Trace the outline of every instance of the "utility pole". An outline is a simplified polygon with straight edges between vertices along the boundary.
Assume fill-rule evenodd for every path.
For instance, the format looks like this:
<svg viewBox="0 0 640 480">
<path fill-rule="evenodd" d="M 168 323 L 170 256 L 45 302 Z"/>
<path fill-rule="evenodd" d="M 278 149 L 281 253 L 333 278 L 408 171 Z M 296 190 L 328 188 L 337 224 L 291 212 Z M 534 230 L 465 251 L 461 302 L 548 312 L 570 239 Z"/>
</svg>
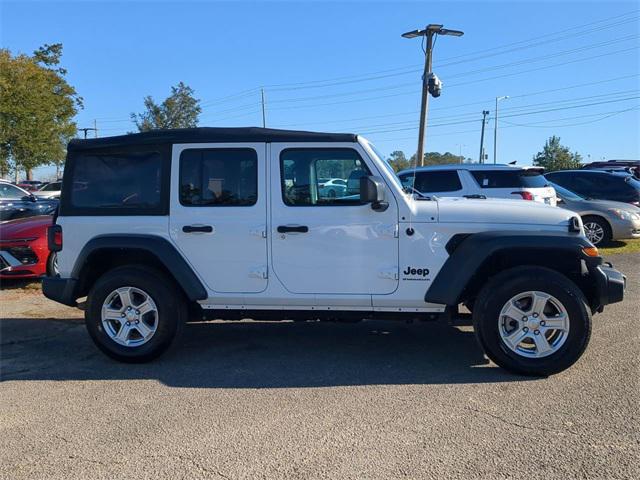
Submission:
<svg viewBox="0 0 640 480">
<path fill-rule="evenodd" d="M 429 84 L 430 80 L 433 76 L 432 69 L 432 54 L 434 39 L 435 35 L 443 35 L 462 36 L 464 32 L 454 30 L 444 29 L 442 24 L 428 24 L 424 30 L 416 30 L 402 34 L 402 37 L 407 38 L 426 37 L 425 61 L 422 80 L 422 92 L 417 157 L 420 166 L 424 166 L 424 143 L 426 131 L 428 113 L 429 89 Z M 439 96 L 439 93 L 434 96 Z"/>
<path fill-rule="evenodd" d="M 79 128 L 78 130 L 83 132 L 84 134 L 84 139 L 87 139 L 87 132 L 90 131 L 95 131 L 96 133 L 96 139 L 97 137 L 97 130 L 95 127 L 91 128 L 90 127 L 86 127 L 84 128 Z"/>
<path fill-rule="evenodd" d="M 486 122 L 486 118 L 487 116 L 490 112 L 484 109 L 482 113 L 483 115 L 481 132 L 480 147 L 480 152 L 479 163 L 484 163 L 484 145 L 483 147 L 484 139 L 484 135 Z"/>
<path fill-rule="evenodd" d="M 266 128 L 266 120 L 265 105 L 265 101 L 264 88 L 261 88 L 261 98 L 262 114 L 262 118 L 263 128 Z"/>
<path fill-rule="evenodd" d="M 97 122 L 95 118 L 94 121 L 94 133 L 96 139 L 98 136 Z"/>
<path fill-rule="evenodd" d="M 499 96 L 501 97 L 496 97 L 495 102 L 494 135 L 494 162 L 492 163 L 496 164 L 497 162 L 497 146 L 498 124 L 498 102 L 501 100 L 507 99 L 510 97 L 508 96 Z"/>
<path fill-rule="evenodd" d="M 464 163 L 463 161 L 462 148 L 468 146 L 465 144 L 456 144 L 459 148 L 459 154 L 460 164 Z"/>
</svg>

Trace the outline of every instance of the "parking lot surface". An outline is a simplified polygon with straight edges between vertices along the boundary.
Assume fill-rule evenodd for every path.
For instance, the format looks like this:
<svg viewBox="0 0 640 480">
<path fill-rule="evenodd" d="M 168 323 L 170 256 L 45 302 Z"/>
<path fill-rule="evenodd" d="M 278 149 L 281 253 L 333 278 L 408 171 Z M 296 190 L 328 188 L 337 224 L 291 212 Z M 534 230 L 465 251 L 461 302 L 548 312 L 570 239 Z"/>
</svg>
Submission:
<svg viewBox="0 0 640 480">
<path fill-rule="evenodd" d="M 639 352 L 640 256 L 633 254 L 610 258 L 629 278 L 625 303 L 612 305 L 595 318 L 591 343 L 582 359 L 569 370 L 548 379 L 516 377 L 486 362 L 469 326 L 426 323 L 363 322 L 355 324 L 272 322 L 208 322 L 188 325 L 178 345 L 156 362 L 142 365 L 125 365 L 109 360 L 94 347 L 86 333 L 78 310 L 59 306 L 43 298 L 37 289 L 0 291 L 0 478 L 327 478 L 640 478 L 640 357 Z"/>
</svg>

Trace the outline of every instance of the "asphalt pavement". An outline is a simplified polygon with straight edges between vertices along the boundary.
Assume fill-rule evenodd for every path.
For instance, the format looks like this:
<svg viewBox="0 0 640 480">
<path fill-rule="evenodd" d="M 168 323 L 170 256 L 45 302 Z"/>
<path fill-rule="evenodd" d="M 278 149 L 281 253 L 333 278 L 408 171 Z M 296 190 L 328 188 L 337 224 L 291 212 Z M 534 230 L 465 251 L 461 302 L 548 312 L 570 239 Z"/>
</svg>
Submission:
<svg viewBox="0 0 640 480">
<path fill-rule="evenodd" d="M 527 378 L 509 374 L 486 361 L 469 326 L 428 323 L 361 322 L 357 324 L 273 322 L 208 322 L 187 325 L 181 341 L 156 363 L 128 366 L 109 360 L 92 345 L 77 310 L 57 306 L 34 291 L 24 293 L 4 289 L 0 294 L 0 479 L 46 478 L 93 479 L 138 478 L 359 478 L 532 478 L 640 478 L 640 354 L 640 255 L 618 255 L 610 259 L 629 277 L 626 300 L 595 316 L 592 340 L 583 358 L 569 370 L 549 378 Z"/>
</svg>

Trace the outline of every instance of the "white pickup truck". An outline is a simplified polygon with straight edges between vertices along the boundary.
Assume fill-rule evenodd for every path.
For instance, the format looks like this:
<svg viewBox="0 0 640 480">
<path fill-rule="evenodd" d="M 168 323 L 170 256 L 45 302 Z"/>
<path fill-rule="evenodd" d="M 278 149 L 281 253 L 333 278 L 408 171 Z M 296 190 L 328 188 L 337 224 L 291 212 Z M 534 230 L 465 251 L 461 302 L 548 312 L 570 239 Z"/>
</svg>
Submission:
<svg viewBox="0 0 640 480">
<path fill-rule="evenodd" d="M 247 128 L 201 128 L 150 132 L 116 137 L 73 141 L 69 144 L 59 213 L 49 232 L 49 247 L 58 253 L 59 276 L 43 280 L 44 295 L 66 305 L 76 305 L 83 296 L 87 329 L 98 347 L 111 357 L 131 363 L 152 360 L 168 348 L 184 322 L 191 318 L 333 320 L 384 318 L 392 320 L 433 319 L 453 313 L 462 302 L 472 310 L 476 336 L 490 359 L 506 369 L 523 374 L 549 375 L 567 368 L 580 357 L 590 338 L 592 314 L 624 298 L 625 276 L 601 260 L 596 248 L 586 240 L 579 216 L 566 210 L 524 201 L 426 197 L 405 190 L 391 169 L 367 140 L 357 135 Z M 326 195 L 321 179 L 343 179 L 348 188 Z"/>
</svg>

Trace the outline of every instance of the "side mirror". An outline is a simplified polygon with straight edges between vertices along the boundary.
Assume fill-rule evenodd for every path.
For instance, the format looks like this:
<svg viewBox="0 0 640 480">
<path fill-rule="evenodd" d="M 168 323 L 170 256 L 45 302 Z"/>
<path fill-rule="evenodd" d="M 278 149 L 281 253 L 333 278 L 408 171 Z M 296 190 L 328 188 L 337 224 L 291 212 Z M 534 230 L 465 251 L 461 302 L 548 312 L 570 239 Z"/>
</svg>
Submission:
<svg viewBox="0 0 640 480">
<path fill-rule="evenodd" d="M 563 199 L 560 197 L 556 197 L 556 200 L 557 204 L 561 204 L 565 203 Z"/>
<path fill-rule="evenodd" d="M 389 206 L 388 202 L 385 201 L 385 190 L 386 190 L 384 182 L 380 177 L 374 176 L 365 176 L 360 178 L 360 201 L 363 203 L 371 203 L 371 208 L 375 211 L 385 211 Z"/>
<path fill-rule="evenodd" d="M 32 194 L 30 194 L 22 197 L 23 202 L 24 201 L 28 201 L 35 202 L 37 201 L 36 197 Z"/>
</svg>

